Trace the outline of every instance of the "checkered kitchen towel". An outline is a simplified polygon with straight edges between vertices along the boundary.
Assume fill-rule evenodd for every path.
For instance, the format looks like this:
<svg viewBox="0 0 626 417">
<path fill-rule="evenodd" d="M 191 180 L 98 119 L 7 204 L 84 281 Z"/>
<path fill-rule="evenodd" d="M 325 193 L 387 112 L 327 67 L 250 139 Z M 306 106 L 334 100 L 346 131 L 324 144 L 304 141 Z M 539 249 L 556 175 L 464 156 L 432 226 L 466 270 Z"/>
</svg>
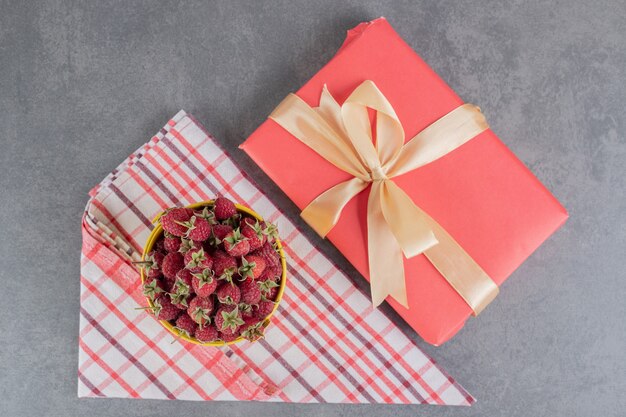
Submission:
<svg viewBox="0 0 626 417">
<path fill-rule="evenodd" d="M 362 292 L 305 237 L 233 162 L 194 118 L 181 111 L 156 135 L 92 190 L 83 220 L 83 244 L 81 262 L 81 303 L 79 349 L 78 396 L 83 397 L 120 397 L 199 400 L 254 400 L 296 402 L 390 403 L 423 403 L 445 405 L 471 405 L 473 398 L 410 340 L 380 311 L 372 308 L 369 295 Z M 199 346 L 182 341 L 171 343 L 173 338 L 150 314 L 135 308 L 146 303 L 141 293 L 139 274 L 129 261 L 140 259 L 140 251 L 152 228 L 151 219 L 167 207 L 209 199 L 219 194 L 249 206 L 279 226 L 288 259 L 288 284 L 281 303 L 263 340 L 256 343 L 243 343 L 221 348 Z"/>
</svg>

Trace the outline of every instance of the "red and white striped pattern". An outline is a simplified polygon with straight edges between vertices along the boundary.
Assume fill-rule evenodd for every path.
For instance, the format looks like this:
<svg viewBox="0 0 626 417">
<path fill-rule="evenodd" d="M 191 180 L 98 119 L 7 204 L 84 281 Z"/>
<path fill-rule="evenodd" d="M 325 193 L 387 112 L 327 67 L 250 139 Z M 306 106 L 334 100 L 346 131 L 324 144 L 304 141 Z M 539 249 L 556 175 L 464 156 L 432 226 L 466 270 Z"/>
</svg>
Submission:
<svg viewBox="0 0 626 417">
<path fill-rule="evenodd" d="M 92 190 L 83 221 L 83 244 L 81 262 L 81 301 L 78 393 L 80 397 L 118 397 L 205 400 L 255 400 L 297 402 L 388 403 L 455 405 L 469 405 L 475 400 L 382 313 L 372 308 L 368 294 L 364 294 L 305 237 L 233 162 L 197 121 L 182 110 L 156 135 Z M 146 304 L 141 292 L 138 272 L 129 262 L 138 258 L 152 227 L 151 219 L 165 208 L 208 199 L 221 194 L 251 207 L 279 226 L 288 259 L 288 283 L 282 302 L 267 331 L 265 340 L 219 348 L 197 346 L 183 341 L 171 343 L 173 338 L 151 315 L 135 308 Z"/>
</svg>

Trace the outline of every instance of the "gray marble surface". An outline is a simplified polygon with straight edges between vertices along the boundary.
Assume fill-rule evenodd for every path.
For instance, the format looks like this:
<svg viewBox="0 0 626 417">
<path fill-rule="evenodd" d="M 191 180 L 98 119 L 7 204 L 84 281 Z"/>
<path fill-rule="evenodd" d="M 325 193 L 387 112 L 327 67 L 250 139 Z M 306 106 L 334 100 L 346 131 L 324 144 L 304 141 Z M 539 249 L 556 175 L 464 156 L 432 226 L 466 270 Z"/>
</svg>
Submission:
<svg viewBox="0 0 626 417">
<path fill-rule="evenodd" d="M 626 416 L 626 252 L 626 115 L 626 5 L 623 0 L 519 1 L 279 1 L 275 2 L 13 1 L 0 0 L 0 136 L 1 144 L 0 281 L 5 293 L 0 304 L 0 415 L 99 416 L 189 415 L 412 416 Z M 570 211 L 571 220 L 512 276 L 495 302 L 477 319 L 471 319 L 457 337 L 439 349 L 418 342 L 479 399 L 471 408 L 173 402 L 157 401 L 82 399 L 76 397 L 80 230 L 80 218 L 90 189 L 182 107 L 195 114 L 296 220 L 298 211 L 237 147 L 283 97 L 303 83 L 333 55 L 348 28 L 381 15 L 386 16 L 404 38 L 465 100 L 481 105 L 495 131 Z M 362 282 L 331 245 L 320 241 L 320 247 L 358 281 Z"/>
</svg>

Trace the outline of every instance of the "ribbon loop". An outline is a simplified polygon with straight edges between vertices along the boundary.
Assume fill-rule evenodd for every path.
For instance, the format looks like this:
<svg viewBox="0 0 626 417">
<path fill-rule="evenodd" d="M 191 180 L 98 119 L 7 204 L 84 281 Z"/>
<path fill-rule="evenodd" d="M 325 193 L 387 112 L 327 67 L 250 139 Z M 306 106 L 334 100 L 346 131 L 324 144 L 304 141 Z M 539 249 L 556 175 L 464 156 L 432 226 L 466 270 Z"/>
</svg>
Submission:
<svg viewBox="0 0 626 417">
<path fill-rule="evenodd" d="M 344 120 L 350 120 L 350 123 L 344 123 L 351 139 L 361 142 L 357 149 L 367 148 L 367 153 L 370 158 L 368 166 L 372 168 L 376 165 L 385 165 L 398 156 L 404 143 L 404 130 L 392 106 L 387 99 L 372 81 L 366 80 L 351 93 L 342 106 L 342 113 Z M 372 152 L 373 144 L 369 119 L 367 112 L 368 108 L 377 111 L 376 124 L 376 143 L 375 152 Z M 359 123 L 355 123 L 352 119 L 352 112 L 359 113 Z M 366 128 L 360 125 L 366 123 Z"/>
<path fill-rule="evenodd" d="M 356 177 L 367 178 L 368 174 L 350 144 L 349 140 L 344 140 L 342 132 L 336 130 L 317 112 L 296 95 L 290 93 L 271 114 L 270 118 L 276 121 L 289 119 L 293 119 L 294 123 L 284 124 L 280 122 L 281 126 L 297 137 L 306 145 L 315 150 L 318 154 L 338 168 Z"/>
<path fill-rule="evenodd" d="M 369 275 L 374 306 L 379 305 L 389 295 L 408 309 L 403 255 L 409 258 L 423 253 L 473 310 L 476 315 L 498 294 L 498 287 L 461 246 L 434 220 L 417 206 L 391 179 L 436 160 L 457 148 L 489 127 L 478 107 L 468 104 L 460 106 L 430 125 L 405 144 L 403 128 L 392 106 L 372 81 L 365 81 L 354 90 L 342 105 L 338 104 L 324 85 L 319 107 L 313 108 L 291 93 L 269 116 L 298 139 L 331 163 L 354 177 L 332 187 L 315 198 L 302 212 L 302 216 L 323 238 L 335 226 L 345 205 L 355 196 L 371 184 L 367 213 Z M 376 110 L 376 136 L 375 144 L 369 117 L 368 109 Z"/>
<path fill-rule="evenodd" d="M 369 185 L 369 183 L 358 178 L 355 178 L 336 185 L 320 195 L 314 200 L 302 211 L 301 216 L 320 236 L 325 237 L 338 221 L 342 211 L 346 204 L 355 196 Z M 331 216 L 327 215 L 330 213 L 334 214 Z"/>
</svg>

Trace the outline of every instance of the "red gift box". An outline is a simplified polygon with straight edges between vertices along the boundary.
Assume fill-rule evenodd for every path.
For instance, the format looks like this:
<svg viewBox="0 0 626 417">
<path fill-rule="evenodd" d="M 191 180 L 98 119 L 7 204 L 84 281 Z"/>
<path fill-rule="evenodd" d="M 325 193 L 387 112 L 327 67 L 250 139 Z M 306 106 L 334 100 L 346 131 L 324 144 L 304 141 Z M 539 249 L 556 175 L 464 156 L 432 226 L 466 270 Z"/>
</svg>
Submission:
<svg viewBox="0 0 626 417">
<path fill-rule="evenodd" d="M 546 239 L 567 219 L 567 212 L 550 193 L 498 138 L 491 130 L 486 130 L 462 146 L 431 163 L 392 179 L 417 205 L 437 221 L 499 285 Z M 372 80 L 389 100 L 402 123 L 407 140 L 463 103 L 444 81 L 403 41 L 384 18 L 361 24 L 348 33 L 346 40 L 335 56 L 295 94 L 311 106 L 317 106 L 324 83 L 339 103 L 343 102 L 353 90 L 365 80 Z M 268 119 L 240 146 L 301 209 L 334 185 L 350 179 L 350 175 L 331 164 L 272 120 Z M 409 309 L 404 307 L 390 297 L 386 300 L 428 343 L 439 345 L 450 339 L 463 325 L 472 312 L 470 307 L 423 255 L 404 260 Z M 365 278 L 369 280 L 366 219 L 369 188 L 359 194 L 346 205 L 337 224 L 327 236 Z"/>
</svg>

